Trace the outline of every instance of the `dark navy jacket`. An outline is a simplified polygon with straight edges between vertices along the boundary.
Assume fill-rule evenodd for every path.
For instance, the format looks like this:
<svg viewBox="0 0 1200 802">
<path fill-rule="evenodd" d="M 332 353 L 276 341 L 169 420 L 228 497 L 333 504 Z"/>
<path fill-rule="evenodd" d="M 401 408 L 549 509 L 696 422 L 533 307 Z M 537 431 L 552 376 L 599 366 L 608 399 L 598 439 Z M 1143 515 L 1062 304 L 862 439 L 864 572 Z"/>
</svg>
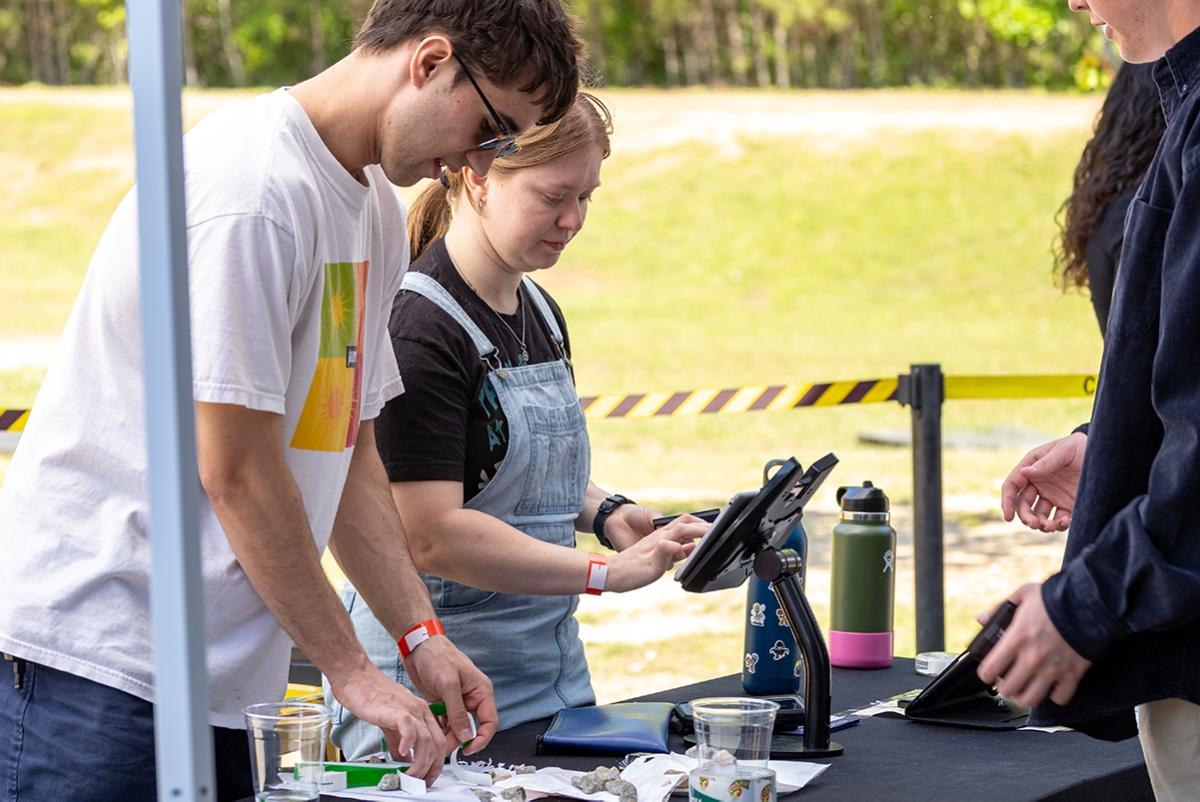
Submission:
<svg viewBox="0 0 1200 802">
<path fill-rule="evenodd" d="M 1200 119 L 1200 33 L 1198 29 L 1176 45 L 1153 68 L 1168 126 L 1149 171 L 1128 212 L 1124 244 L 1084 462 L 1061 571 L 1045 582 L 1042 592 L 1049 616 L 1063 637 L 1080 654 L 1094 662 L 1071 702 L 1063 708 L 1047 701 L 1035 710 L 1030 723 L 1061 723 L 1110 740 L 1135 735 L 1133 705 L 1165 698 L 1179 698 L 1200 704 Z"/>
</svg>

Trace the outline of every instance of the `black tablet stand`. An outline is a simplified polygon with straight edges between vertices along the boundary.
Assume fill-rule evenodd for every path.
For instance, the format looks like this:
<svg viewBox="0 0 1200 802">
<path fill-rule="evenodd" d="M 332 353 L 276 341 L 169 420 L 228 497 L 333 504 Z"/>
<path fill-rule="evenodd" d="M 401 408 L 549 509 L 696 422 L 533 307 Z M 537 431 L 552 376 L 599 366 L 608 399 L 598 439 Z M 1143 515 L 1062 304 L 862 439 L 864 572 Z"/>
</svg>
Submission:
<svg viewBox="0 0 1200 802">
<path fill-rule="evenodd" d="M 831 687 L 831 668 L 828 650 L 818 624 L 797 578 L 802 566 L 800 555 L 792 549 L 779 550 L 768 546 L 754 556 L 754 572 L 759 579 L 769 582 L 787 616 L 789 626 L 797 642 L 805 664 L 805 716 L 802 750 L 796 752 L 796 758 L 816 758 L 836 756 L 843 753 L 843 746 L 830 741 Z"/>
<path fill-rule="evenodd" d="M 793 753 L 796 758 L 820 758 L 841 755 L 844 747 L 830 741 L 831 671 L 828 650 L 817 622 L 797 577 L 803 565 L 796 551 L 775 549 L 802 517 L 804 504 L 810 500 L 838 460 L 829 453 L 804 470 L 794 458 L 785 461 L 757 493 L 738 493 L 722 512 L 675 577 L 688 592 L 703 592 L 740 586 L 752 572 L 774 588 L 805 663 L 805 721 L 802 746 Z"/>
</svg>

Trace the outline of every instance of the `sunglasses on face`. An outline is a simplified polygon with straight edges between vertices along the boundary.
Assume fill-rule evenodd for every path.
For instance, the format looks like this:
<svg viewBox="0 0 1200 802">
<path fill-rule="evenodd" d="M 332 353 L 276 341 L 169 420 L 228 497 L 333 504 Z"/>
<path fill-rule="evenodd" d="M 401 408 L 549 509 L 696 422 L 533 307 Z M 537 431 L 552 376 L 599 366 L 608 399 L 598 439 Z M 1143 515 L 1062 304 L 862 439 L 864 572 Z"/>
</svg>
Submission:
<svg viewBox="0 0 1200 802">
<path fill-rule="evenodd" d="M 506 157 L 516 153 L 520 149 L 514 136 L 510 133 L 502 121 L 471 73 L 455 51 L 454 56 L 457 61 L 492 117 L 500 135 L 481 143 L 476 147 L 476 151 L 497 151 L 496 158 Z"/>
</svg>

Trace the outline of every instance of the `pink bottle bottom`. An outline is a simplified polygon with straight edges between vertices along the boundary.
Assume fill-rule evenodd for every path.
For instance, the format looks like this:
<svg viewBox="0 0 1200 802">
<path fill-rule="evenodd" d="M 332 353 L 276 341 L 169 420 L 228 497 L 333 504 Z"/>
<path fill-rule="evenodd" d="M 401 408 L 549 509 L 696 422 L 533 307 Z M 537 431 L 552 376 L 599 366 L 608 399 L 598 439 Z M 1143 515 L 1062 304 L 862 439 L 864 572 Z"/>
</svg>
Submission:
<svg viewBox="0 0 1200 802">
<path fill-rule="evenodd" d="M 893 633 L 859 633 L 828 630 L 828 645 L 831 665 L 839 667 L 848 668 L 886 668 L 891 666 L 893 661 Z"/>
</svg>

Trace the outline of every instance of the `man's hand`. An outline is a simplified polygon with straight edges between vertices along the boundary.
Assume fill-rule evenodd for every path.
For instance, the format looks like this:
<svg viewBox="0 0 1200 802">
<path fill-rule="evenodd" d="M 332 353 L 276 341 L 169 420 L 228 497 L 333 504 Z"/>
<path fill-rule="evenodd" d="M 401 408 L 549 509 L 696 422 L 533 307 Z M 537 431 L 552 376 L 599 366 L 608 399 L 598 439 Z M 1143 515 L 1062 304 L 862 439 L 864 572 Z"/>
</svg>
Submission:
<svg viewBox="0 0 1200 802">
<path fill-rule="evenodd" d="M 1048 697 L 1054 704 L 1065 705 L 1071 700 L 1082 677 L 1092 664 L 1072 649 L 1061 636 L 1048 616 L 1042 598 L 1040 584 L 1026 584 L 1008 598 L 1018 606 L 1009 627 L 981 664 L 977 673 L 984 682 L 995 685 L 1001 694 L 1014 699 L 1024 707 L 1033 707 Z"/>
<path fill-rule="evenodd" d="M 445 636 L 435 635 L 417 646 L 405 661 L 405 666 L 410 678 L 429 702 L 442 701 L 446 706 L 449 732 L 445 737 L 447 754 L 461 743 L 472 739 L 468 715 L 468 710 L 474 713 L 478 724 L 478 732 L 464 752 L 471 755 L 484 748 L 498 729 L 499 721 L 491 681 Z"/>
<path fill-rule="evenodd" d="M 1030 528 L 1048 532 L 1061 531 L 1068 528 L 1088 437 L 1082 433 L 1075 433 L 1069 436 L 1038 447 L 1030 451 L 1007 477 L 1002 486 L 1002 510 L 1006 521 L 1011 521 L 1015 515 Z"/>
<path fill-rule="evenodd" d="M 380 727 L 383 731 L 391 757 L 399 761 L 411 761 L 410 776 L 419 777 L 431 784 L 439 776 L 449 749 L 445 748 L 446 739 L 436 719 L 430 711 L 428 703 L 401 685 L 389 679 L 365 660 L 363 668 L 335 681 L 330 677 L 333 693 L 346 709 L 365 722 Z"/>
</svg>

